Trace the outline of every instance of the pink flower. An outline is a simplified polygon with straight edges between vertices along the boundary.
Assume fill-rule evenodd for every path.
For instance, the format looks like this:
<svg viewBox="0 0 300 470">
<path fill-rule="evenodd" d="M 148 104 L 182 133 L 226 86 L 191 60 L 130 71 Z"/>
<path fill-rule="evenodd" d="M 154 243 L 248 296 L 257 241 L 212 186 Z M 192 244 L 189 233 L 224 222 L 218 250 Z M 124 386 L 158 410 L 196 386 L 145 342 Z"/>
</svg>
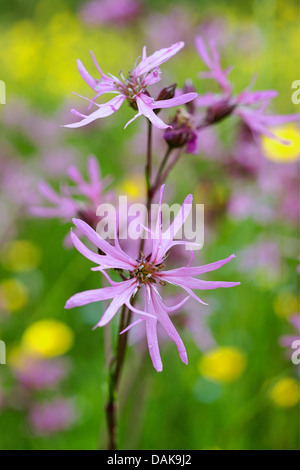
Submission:
<svg viewBox="0 0 300 470">
<path fill-rule="evenodd" d="M 199 96 L 195 102 L 198 107 L 203 107 L 207 108 L 207 113 L 205 119 L 205 123 L 213 123 L 221 120 L 230 114 L 237 114 L 251 131 L 254 137 L 264 135 L 279 141 L 284 144 L 289 144 L 289 142 L 278 137 L 268 129 L 270 127 L 298 120 L 298 114 L 284 115 L 275 115 L 265 114 L 265 110 L 270 101 L 278 95 L 277 90 L 251 91 L 247 88 L 236 96 L 232 96 L 232 86 L 228 79 L 228 75 L 232 68 L 231 66 L 223 70 L 220 61 L 220 57 L 213 41 L 209 42 L 211 53 L 210 55 L 202 37 L 196 36 L 196 48 L 199 55 L 210 71 L 202 72 L 201 77 L 214 79 L 218 84 L 222 91 L 221 95 L 215 94 L 210 92 Z M 252 108 L 256 103 L 260 103 L 259 108 Z"/>
<path fill-rule="evenodd" d="M 167 48 L 159 50 L 147 57 L 146 47 L 143 48 L 142 59 L 128 75 L 127 79 L 120 72 L 120 79 L 110 74 L 109 76 L 103 73 L 96 60 L 92 52 L 91 52 L 93 60 L 101 78 L 100 80 L 93 78 L 85 68 L 80 60 L 77 61 L 79 73 L 86 82 L 96 93 L 92 100 L 86 99 L 91 103 L 90 107 L 94 105 L 99 108 L 89 115 L 84 115 L 74 110 L 70 111 L 83 119 L 81 121 L 64 126 L 65 127 L 75 128 L 84 126 L 94 121 L 99 118 L 107 117 L 117 111 L 126 99 L 138 113 L 125 125 L 125 128 L 138 117 L 143 115 L 151 121 L 156 127 L 164 129 L 170 127 L 161 120 L 154 111 L 163 108 L 168 108 L 186 103 L 193 100 L 197 97 L 197 93 L 189 93 L 166 100 L 155 101 L 148 93 L 147 87 L 159 81 L 161 72 L 159 66 L 177 53 L 184 46 L 184 42 L 178 42 Z M 108 92 L 117 95 L 105 104 L 97 104 L 95 101 L 98 97 Z"/>
<path fill-rule="evenodd" d="M 52 389 L 61 381 L 66 377 L 70 369 L 70 365 L 69 362 L 63 359 L 43 360 L 39 360 L 28 357 L 22 366 L 15 368 L 14 372 L 18 380 L 22 386 L 31 389 L 41 390 L 44 389 Z"/>
<path fill-rule="evenodd" d="M 52 434 L 63 431 L 71 427 L 71 425 L 78 419 L 78 413 L 76 410 L 73 399 L 57 398 L 50 402 L 41 404 L 34 404 L 30 410 L 29 420 L 35 433 L 39 435 L 45 435 Z"/>
<path fill-rule="evenodd" d="M 162 232 L 161 215 L 161 207 L 164 184 L 160 191 L 159 208 L 155 230 L 147 229 L 151 236 L 152 245 L 150 250 L 146 255 L 141 253 L 139 259 L 135 259 L 129 256 L 122 250 L 116 237 L 114 247 L 104 240 L 89 226 L 81 220 L 73 219 L 75 225 L 103 254 L 97 254 L 88 249 L 78 238 L 74 233 L 71 234 L 74 245 L 80 253 L 99 266 L 91 269 L 102 272 L 112 286 L 78 293 L 71 297 L 66 303 L 65 308 L 71 308 L 109 299 L 113 299 L 109 306 L 96 326 L 104 326 L 113 318 L 121 307 L 125 305 L 133 312 L 142 316 L 122 332 L 143 321 L 145 322 L 148 345 L 151 358 L 156 371 L 162 371 L 162 363 L 159 350 L 157 335 L 157 324 L 159 323 L 175 343 L 182 361 L 187 364 L 187 354 L 183 342 L 170 319 L 168 313 L 180 308 L 191 296 L 199 302 L 204 303 L 193 291 L 197 289 L 204 290 L 222 287 L 231 287 L 241 284 L 237 282 L 207 281 L 197 279 L 196 276 L 219 268 L 232 259 L 234 254 L 227 258 L 207 265 L 196 267 L 185 267 L 169 270 L 164 270 L 167 254 L 172 247 L 179 244 L 192 245 L 188 242 L 174 240 L 175 235 L 185 222 L 192 207 L 192 195 L 187 196 L 180 210 L 172 223 L 166 231 Z M 189 295 L 172 307 L 165 306 L 157 289 L 159 285 L 163 286 L 168 283 L 183 288 Z M 128 279 L 121 282 L 113 282 L 105 271 L 110 268 L 120 269 L 128 275 Z M 142 294 L 144 299 L 144 309 L 140 310 L 133 307 L 130 301 L 139 290 Z"/>
<path fill-rule="evenodd" d="M 60 193 L 56 192 L 48 183 L 42 181 L 39 185 L 39 190 L 41 194 L 49 204 L 42 206 L 31 206 L 29 210 L 32 215 L 45 218 L 59 218 L 68 223 L 75 216 L 80 217 L 95 228 L 100 218 L 96 214 L 97 207 L 104 199 L 104 190 L 109 182 L 107 178 L 102 179 L 99 164 L 97 160 L 94 156 L 90 156 L 88 160 L 88 181 L 85 180 L 77 167 L 73 166 L 69 167 L 67 171 L 69 177 L 74 184 L 62 186 Z M 105 193 L 105 200 L 109 200 L 113 195 L 110 193 Z"/>
<path fill-rule="evenodd" d="M 77 204 L 68 193 L 69 192 L 62 189 L 61 194 L 58 193 L 47 183 L 43 181 L 39 183 L 38 188 L 40 193 L 50 205 L 42 206 L 31 206 L 28 211 L 33 215 L 38 217 L 49 218 L 59 218 L 66 221 L 73 217 L 77 214 Z"/>
<path fill-rule="evenodd" d="M 214 42 L 209 40 L 209 44 L 211 51 L 211 57 L 209 54 L 208 50 L 202 37 L 197 35 L 196 40 L 196 48 L 198 53 L 206 65 L 209 69 L 209 71 L 200 73 L 202 78 L 210 78 L 215 80 L 220 86 L 224 93 L 230 93 L 232 88 L 230 83 L 227 77 L 232 69 L 232 65 L 224 70 L 223 71 L 220 61 L 220 57 Z"/>
<path fill-rule="evenodd" d="M 138 0 L 118 0 L 118 6 L 110 0 L 93 0 L 83 5 L 83 6 L 80 12 L 82 19 L 88 23 L 99 24 L 104 24 L 109 23 L 119 25 L 124 25 L 133 22 L 137 17 L 141 11 L 141 6 Z"/>
</svg>

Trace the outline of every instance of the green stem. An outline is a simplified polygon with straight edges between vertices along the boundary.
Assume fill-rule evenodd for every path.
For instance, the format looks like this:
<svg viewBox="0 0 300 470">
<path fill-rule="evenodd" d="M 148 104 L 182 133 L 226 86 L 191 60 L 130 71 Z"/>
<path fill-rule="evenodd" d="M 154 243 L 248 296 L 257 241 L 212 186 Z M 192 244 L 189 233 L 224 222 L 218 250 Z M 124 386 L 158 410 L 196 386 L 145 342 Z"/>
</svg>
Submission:
<svg viewBox="0 0 300 470">
<path fill-rule="evenodd" d="M 152 125 L 151 121 L 147 119 L 148 123 L 147 144 L 147 155 L 145 171 L 145 178 L 146 182 L 147 194 L 148 195 L 151 188 L 152 168 Z"/>
<path fill-rule="evenodd" d="M 120 334 L 129 324 L 131 320 L 131 313 L 127 307 L 123 304 L 118 331 L 118 338 L 115 355 L 110 362 L 108 384 L 108 401 L 106 405 L 106 413 L 108 432 L 108 450 L 117 450 L 117 417 L 118 391 L 122 369 L 126 351 L 128 333 Z M 133 298 L 132 304 L 134 304 L 134 300 Z"/>
</svg>

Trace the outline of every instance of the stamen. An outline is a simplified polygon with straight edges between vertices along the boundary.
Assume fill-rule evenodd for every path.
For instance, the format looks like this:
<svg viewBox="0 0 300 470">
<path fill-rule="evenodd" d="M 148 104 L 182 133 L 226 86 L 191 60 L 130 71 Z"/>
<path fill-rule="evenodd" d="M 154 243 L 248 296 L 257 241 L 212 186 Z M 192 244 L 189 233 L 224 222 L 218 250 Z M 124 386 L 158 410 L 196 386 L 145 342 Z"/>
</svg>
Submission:
<svg viewBox="0 0 300 470">
<path fill-rule="evenodd" d="M 141 58 L 141 56 L 138 56 L 135 62 L 134 69 L 137 67 L 138 62 Z"/>
</svg>

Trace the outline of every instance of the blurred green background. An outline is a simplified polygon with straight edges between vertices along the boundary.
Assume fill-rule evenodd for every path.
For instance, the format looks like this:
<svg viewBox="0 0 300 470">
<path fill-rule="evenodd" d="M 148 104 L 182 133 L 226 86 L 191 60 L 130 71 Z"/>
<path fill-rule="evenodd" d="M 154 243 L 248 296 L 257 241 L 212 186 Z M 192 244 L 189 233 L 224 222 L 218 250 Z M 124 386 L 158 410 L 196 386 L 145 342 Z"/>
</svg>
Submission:
<svg viewBox="0 0 300 470">
<path fill-rule="evenodd" d="M 10 172 L 1 189 L 1 239 L 0 338 L 7 346 L 7 365 L 0 365 L 0 449 L 87 449 L 106 448 L 106 436 L 104 406 L 107 392 L 103 329 L 91 330 L 104 308 L 100 303 L 72 310 L 64 310 L 65 301 L 74 293 L 99 286 L 100 276 L 90 272 L 91 263 L 73 249 L 64 249 L 63 240 L 69 227 L 55 221 L 29 218 L 26 209 L 28 199 L 33 198 L 39 179 L 47 179 L 57 188 L 65 180 L 64 171 L 70 161 L 85 171 L 87 155 L 97 155 L 104 175 L 113 175 L 115 189 L 121 188 L 125 181 L 134 191 L 134 176 L 142 171 L 145 157 L 141 146 L 133 151 L 135 134 L 140 133 L 144 123 L 137 121 L 124 131 L 123 126 L 132 113 L 125 106 L 114 116 L 86 128 L 70 130 L 58 126 L 70 122 L 69 108 L 85 110 L 85 103 L 71 91 L 92 97 L 76 69 L 76 60 L 79 56 L 89 70 L 94 70 L 89 50 L 93 50 L 103 70 L 114 74 L 132 67 L 145 43 L 149 53 L 183 38 L 186 42 L 186 48 L 162 67 L 164 86 L 175 81 L 181 86 L 186 78 L 192 78 L 200 94 L 214 87 L 210 82 L 199 80 L 198 74 L 204 67 L 194 48 L 193 36 L 198 33 L 217 35 L 223 65 L 236 65 L 230 76 L 237 93 L 246 87 L 254 74 L 258 74 L 255 89 L 277 89 L 279 93 L 274 110 L 279 113 L 292 113 L 300 111 L 291 101 L 291 83 L 299 78 L 299 6 L 297 1 L 267 0 L 242 2 L 235 0 L 173 2 L 143 1 L 140 14 L 125 25 L 85 23 L 79 14 L 83 1 L 14 0 L 1 3 L 0 32 L 2 46 L 0 52 L 1 78 L 6 84 L 6 105 L 0 105 L 1 171 L 3 176 L 8 164 Z M 207 234 L 200 261 L 212 262 L 236 252 L 238 258 L 210 279 L 239 280 L 243 284 L 238 288 L 204 293 L 203 298 L 211 304 L 207 322 L 218 345 L 212 354 L 201 352 L 186 329 L 180 330 L 188 351 L 189 363 L 187 367 L 180 363 L 174 343 L 161 345 L 164 371 L 156 374 L 147 352 L 137 345 L 131 346 L 127 355 L 120 393 L 119 446 L 123 449 L 295 449 L 299 446 L 299 398 L 298 371 L 278 342 L 281 335 L 293 332 L 288 317 L 298 311 L 297 224 L 278 218 L 260 221 L 248 216 L 239 220 L 232 218 L 224 206 L 236 183 L 233 176 L 225 176 L 223 166 L 208 157 L 185 155 L 171 176 L 169 182 L 174 202 L 181 202 L 188 192 L 200 194 L 198 202 L 217 212 Z M 16 373 L 22 366 L 28 328 L 40 321 L 49 318 L 58 321 L 49 329 L 41 323 L 30 345 L 42 349 L 47 360 L 64 356 L 70 363 L 70 370 L 65 379 L 51 390 L 25 391 L 16 378 Z M 51 401 L 56 396 L 71 399 L 75 410 L 72 423 L 64 430 L 48 434 L 36 432 L 29 418 L 33 406 Z M 275 243 L 278 250 L 278 265 L 259 260 L 250 267 L 241 267 L 244 250 L 261 240 Z M 226 154 L 233 144 L 235 120 L 228 119 L 216 131 Z M 47 334 L 52 335 L 53 348 L 43 350 Z M 60 332 L 61 322 L 69 328 Z M 257 182 L 251 181 L 255 193 Z M 144 197 L 138 186 L 138 196 Z"/>
</svg>

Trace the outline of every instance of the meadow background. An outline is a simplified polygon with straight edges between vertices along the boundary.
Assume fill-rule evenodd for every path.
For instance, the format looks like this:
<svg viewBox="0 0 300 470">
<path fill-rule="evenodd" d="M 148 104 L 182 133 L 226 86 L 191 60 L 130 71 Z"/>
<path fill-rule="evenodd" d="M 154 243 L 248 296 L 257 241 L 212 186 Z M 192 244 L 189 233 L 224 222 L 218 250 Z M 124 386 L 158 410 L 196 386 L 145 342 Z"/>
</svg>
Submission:
<svg viewBox="0 0 300 470">
<path fill-rule="evenodd" d="M 209 91 L 214 85 L 197 77 L 204 67 L 194 48 L 194 36 L 198 34 L 216 39 L 224 65 L 235 64 L 230 76 L 237 92 L 243 89 L 257 72 L 256 89 L 278 89 L 274 110 L 279 113 L 296 113 L 300 108 L 291 102 L 291 83 L 299 77 L 299 6 L 297 0 L 225 1 L 142 1 L 139 15 L 122 25 L 112 23 L 90 24 L 82 16 L 83 1 L 0 0 L 0 79 L 6 83 L 6 105 L 0 105 L 0 198 L 0 234 L 1 246 L 0 269 L 0 338 L 7 346 L 7 365 L 0 365 L 0 449 L 105 449 L 106 437 L 104 406 L 107 392 L 103 329 L 92 330 L 104 307 L 99 303 L 72 310 L 64 310 L 65 301 L 75 292 L 100 286 L 100 275 L 90 272 L 90 263 L 72 248 L 66 249 L 63 240 L 71 224 L 29 217 L 28 206 L 39 200 L 37 185 L 42 178 L 57 188 L 64 181 L 66 168 L 74 163 L 85 173 L 87 155 L 98 157 L 103 175 L 112 175 L 112 188 L 137 200 L 143 199 L 142 175 L 145 158 L 143 147 L 143 120 L 138 120 L 124 131 L 123 127 L 132 112 L 125 106 L 114 116 L 75 131 L 58 126 L 70 122 L 70 108 L 85 110 L 86 104 L 71 91 L 92 97 L 76 68 L 76 59 L 80 58 L 89 70 L 93 70 L 89 49 L 93 50 L 103 70 L 116 74 L 130 69 L 146 43 L 150 52 L 180 40 L 187 42 L 183 51 L 163 66 L 163 84 L 177 83 L 181 87 L 186 77 L 193 80 L 199 93 Z M 279 342 L 280 337 L 294 330 L 287 319 L 298 310 L 298 216 L 291 217 L 280 206 L 294 179 L 298 185 L 299 129 L 287 128 L 286 132 L 293 140 L 292 156 L 265 140 L 258 157 L 268 160 L 268 170 L 264 174 L 265 181 L 278 179 L 271 192 L 264 193 L 264 186 L 221 163 L 223 154 L 227 162 L 235 144 L 237 124 L 236 119 L 229 119 L 214 128 L 218 140 L 219 158 L 205 141 L 200 155 L 184 155 L 168 182 L 171 202 L 181 202 L 187 193 L 193 192 L 197 202 L 205 204 L 207 228 L 204 248 L 198 256 L 201 262 L 211 262 L 235 253 L 238 257 L 214 276 L 218 279 L 242 281 L 239 288 L 204 293 L 203 298 L 210 303 L 206 324 L 216 342 L 211 349 L 201 351 L 187 328 L 180 330 L 188 351 L 189 363 L 187 367 L 180 362 L 175 345 L 166 342 L 162 347 L 164 371 L 157 374 L 143 345 L 132 345 L 128 353 L 120 391 L 120 449 L 297 449 L 299 445 L 299 394 L 298 371 Z M 64 378 L 48 389 L 26 386 L 26 364 L 28 353 L 35 352 L 64 370 Z M 53 400 L 56 405 L 48 413 L 66 416 L 60 427 L 36 425 L 35 414 Z M 246 187 L 254 208 L 232 211 L 232 200 Z M 297 189 L 290 204 L 296 213 L 300 209 Z M 157 162 L 161 156 L 158 145 L 155 149 Z M 283 176 L 294 170 L 292 178 Z M 257 215 L 262 206 L 267 208 Z"/>
</svg>

